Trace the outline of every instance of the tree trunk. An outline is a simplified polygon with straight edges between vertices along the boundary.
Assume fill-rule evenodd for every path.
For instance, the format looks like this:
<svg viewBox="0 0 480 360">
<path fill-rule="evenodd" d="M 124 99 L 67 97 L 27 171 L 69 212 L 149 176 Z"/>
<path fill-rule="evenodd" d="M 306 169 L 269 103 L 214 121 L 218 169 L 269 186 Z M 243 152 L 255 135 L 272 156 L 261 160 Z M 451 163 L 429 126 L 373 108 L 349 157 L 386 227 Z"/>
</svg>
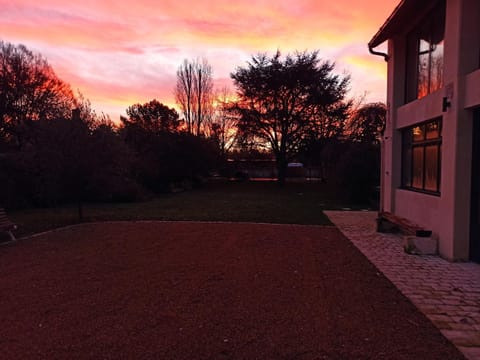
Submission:
<svg viewBox="0 0 480 360">
<path fill-rule="evenodd" d="M 277 158 L 277 168 L 278 176 L 277 180 L 280 185 L 284 185 L 286 180 L 287 170 L 287 161 L 285 156 L 283 155 L 278 155 Z"/>
<path fill-rule="evenodd" d="M 200 67 L 198 70 L 198 76 L 197 83 L 198 81 L 197 96 L 197 136 L 200 136 L 201 123 L 203 119 L 202 118 L 202 99 L 203 93 L 202 74 L 202 70 Z"/>
</svg>

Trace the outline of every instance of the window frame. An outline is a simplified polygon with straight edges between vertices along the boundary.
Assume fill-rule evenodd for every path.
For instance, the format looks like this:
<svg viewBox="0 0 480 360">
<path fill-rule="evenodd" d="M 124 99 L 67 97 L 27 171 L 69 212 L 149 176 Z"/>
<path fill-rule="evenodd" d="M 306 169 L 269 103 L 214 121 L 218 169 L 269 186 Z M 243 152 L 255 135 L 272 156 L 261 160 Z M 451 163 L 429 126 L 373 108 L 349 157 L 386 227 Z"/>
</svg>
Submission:
<svg viewBox="0 0 480 360">
<path fill-rule="evenodd" d="M 442 138 L 442 118 L 439 117 L 401 129 L 402 135 L 402 146 L 401 187 L 402 189 L 414 191 L 432 195 L 441 196 L 441 190 Z M 435 168 L 436 166 L 436 183 L 435 190 L 427 188 L 427 148 L 433 146 L 437 147 Z M 415 178 L 415 160 L 414 149 L 421 149 L 422 153 L 421 174 L 421 186 L 414 186 Z M 438 135 L 435 137 L 428 138 L 427 126 L 436 123 Z M 421 128 L 423 133 L 422 139 L 414 139 L 414 129 Z"/>
</svg>

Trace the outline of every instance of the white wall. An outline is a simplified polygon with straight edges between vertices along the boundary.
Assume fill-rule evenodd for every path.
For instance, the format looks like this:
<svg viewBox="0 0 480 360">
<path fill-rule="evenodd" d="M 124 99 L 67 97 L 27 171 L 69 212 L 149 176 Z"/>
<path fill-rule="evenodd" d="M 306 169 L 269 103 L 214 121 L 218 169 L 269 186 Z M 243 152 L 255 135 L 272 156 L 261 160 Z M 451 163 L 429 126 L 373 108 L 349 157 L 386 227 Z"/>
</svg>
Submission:
<svg viewBox="0 0 480 360">
<path fill-rule="evenodd" d="M 388 67 L 387 103 L 389 107 L 389 119 L 385 132 L 383 182 L 383 209 L 408 219 L 433 231 L 439 237 L 439 249 L 442 256 L 451 260 L 464 260 L 469 258 L 471 171 L 472 139 L 472 112 L 465 108 L 480 105 L 480 70 L 475 70 L 479 68 L 480 48 L 480 2 L 476 0 L 447 0 L 447 11 L 444 59 L 444 79 L 445 87 L 419 100 L 404 104 L 405 84 L 405 33 L 389 41 L 389 53 L 391 57 Z M 401 129 L 422 122 L 442 116 L 441 196 L 438 196 L 400 189 L 401 171 Z M 446 112 L 442 112 L 442 98 L 448 94 L 452 105 Z"/>
</svg>

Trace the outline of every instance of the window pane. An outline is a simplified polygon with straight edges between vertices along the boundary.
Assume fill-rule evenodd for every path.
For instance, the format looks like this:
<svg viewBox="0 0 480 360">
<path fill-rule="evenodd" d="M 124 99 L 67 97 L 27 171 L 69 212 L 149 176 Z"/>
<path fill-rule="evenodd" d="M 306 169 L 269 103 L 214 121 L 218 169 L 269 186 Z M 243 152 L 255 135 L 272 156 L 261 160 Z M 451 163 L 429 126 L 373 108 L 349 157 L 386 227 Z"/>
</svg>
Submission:
<svg viewBox="0 0 480 360">
<path fill-rule="evenodd" d="M 442 120 L 439 118 L 427 123 L 402 130 L 402 187 L 410 188 L 440 193 L 441 159 L 441 128 Z"/>
<path fill-rule="evenodd" d="M 431 65 L 430 84 L 430 93 L 443 87 L 443 48 L 444 50 L 443 39 L 440 43 L 433 45 L 431 56 L 431 62 L 430 67 Z"/>
<path fill-rule="evenodd" d="M 426 126 L 426 139 L 432 139 L 439 138 L 440 136 L 439 122 L 437 121 L 432 121 L 434 122 L 427 123 Z"/>
<path fill-rule="evenodd" d="M 405 101 L 409 102 L 417 99 L 417 83 L 418 71 L 417 67 L 418 57 L 418 38 L 417 33 L 413 32 L 408 35 L 407 42 L 407 58 L 406 81 L 406 97 Z"/>
<path fill-rule="evenodd" d="M 417 97 L 421 98 L 425 96 L 429 93 L 429 72 L 430 50 L 430 46 L 429 42 L 423 39 L 420 39 L 419 42 L 418 70 L 417 77 Z"/>
<path fill-rule="evenodd" d="M 406 100 L 410 101 L 421 98 L 443 87 L 444 47 L 445 19 L 446 4 L 445 0 L 441 0 L 433 10 L 423 19 L 418 24 L 407 37 L 407 65 Z"/>
<path fill-rule="evenodd" d="M 402 147 L 402 185 L 406 187 L 411 187 L 412 185 L 411 179 L 412 179 L 411 167 L 412 165 L 412 130 L 408 129 L 403 131 L 402 142 L 403 142 Z"/>
<path fill-rule="evenodd" d="M 408 187 L 412 187 L 412 129 L 403 130 L 402 137 L 402 185 Z"/>
<path fill-rule="evenodd" d="M 408 149 L 405 149 L 403 154 L 402 173 L 402 185 L 406 187 L 411 187 L 412 185 L 412 180 L 411 182 L 412 176 L 411 172 L 412 156 L 412 149 L 410 148 L 406 148 Z"/>
<path fill-rule="evenodd" d="M 439 145 L 429 145 L 431 146 L 426 146 L 425 151 L 425 190 L 434 191 L 438 191 L 437 185 L 438 175 L 438 165 L 439 157 L 438 159 L 439 149 Z"/>
<path fill-rule="evenodd" d="M 430 32 L 431 51 L 430 68 L 430 92 L 440 89 L 443 85 L 443 66 L 444 44 L 445 22 L 445 2 L 442 2 L 436 9 L 432 16 L 432 22 Z"/>
<path fill-rule="evenodd" d="M 412 187 L 420 189 L 423 189 L 423 180 L 424 158 L 424 148 L 422 147 L 414 147 L 413 150 L 413 158 Z"/>
<path fill-rule="evenodd" d="M 425 139 L 425 126 L 423 125 L 419 126 L 417 126 L 412 129 L 413 135 L 413 141 L 421 141 Z"/>
<path fill-rule="evenodd" d="M 439 155 L 438 162 L 438 175 L 437 173 L 438 179 L 438 187 L 437 191 L 440 192 L 441 190 L 441 164 L 442 166 L 441 160 L 442 148 L 442 144 L 438 144 L 439 148 L 438 157 Z"/>
</svg>

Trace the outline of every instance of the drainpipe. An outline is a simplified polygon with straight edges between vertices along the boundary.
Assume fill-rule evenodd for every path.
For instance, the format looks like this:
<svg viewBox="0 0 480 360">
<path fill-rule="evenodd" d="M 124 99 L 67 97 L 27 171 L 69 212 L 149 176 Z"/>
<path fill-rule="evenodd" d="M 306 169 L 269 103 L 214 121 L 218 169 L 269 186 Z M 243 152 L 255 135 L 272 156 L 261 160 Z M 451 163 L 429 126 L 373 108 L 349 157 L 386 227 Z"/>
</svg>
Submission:
<svg viewBox="0 0 480 360">
<path fill-rule="evenodd" d="M 385 182 L 384 178 L 385 174 L 385 162 L 384 158 L 385 146 L 385 142 L 386 138 L 384 136 L 384 130 L 382 133 L 380 144 L 380 157 L 381 155 L 380 164 L 380 183 L 379 206 L 379 213 L 382 213 L 384 210 L 384 202 L 383 204 L 384 196 L 384 186 Z M 390 58 L 388 54 L 383 52 L 375 51 L 371 44 L 368 44 L 368 48 L 370 53 L 377 56 L 382 56 L 387 63 Z M 389 117 L 389 110 L 387 105 L 387 112 L 386 116 Z"/>
<path fill-rule="evenodd" d="M 384 180 L 385 174 L 385 142 L 386 140 L 382 132 L 382 134 L 380 142 L 380 182 L 379 203 L 379 213 L 383 213 L 384 211 L 384 194 L 385 178 Z"/>
<path fill-rule="evenodd" d="M 370 53 L 377 56 L 382 56 L 387 63 L 389 59 L 390 58 L 388 54 L 383 52 L 375 51 L 371 45 L 369 43 L 368 48 Z"/>
</svg>

